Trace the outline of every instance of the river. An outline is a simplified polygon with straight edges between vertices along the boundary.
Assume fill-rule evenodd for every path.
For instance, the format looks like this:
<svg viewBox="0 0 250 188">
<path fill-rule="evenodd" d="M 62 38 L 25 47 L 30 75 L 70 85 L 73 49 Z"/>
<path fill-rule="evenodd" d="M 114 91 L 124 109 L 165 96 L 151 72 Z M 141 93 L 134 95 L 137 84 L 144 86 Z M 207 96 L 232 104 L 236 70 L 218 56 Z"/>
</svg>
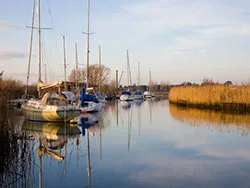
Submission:
<svg viewBox="0 0 250 188">
<path fill-rule="evenodd" d="M 12 185 L 18 187 L 97 187 L 113 188 L 120 187 L 189 187 L 196 188 L 205 187 L 209 188 L 216 187 L 250 187 L 250 116 L 237 114 L 233 115 L 218 112 L 177 107 L 169 104 L 168 100 L 150 101 L 126 103 L 125 102 L 115 101 L 105 104 L 102 113 L 82 115 L 80 121 L 82 126 L 46 123 L 30 122 L 23 121 L 21 116 L 18 120 L 22 123 L 17 123 L 19 130 L 25 132 L 28 147 L 24 150 L 28 153 L 26 160 L 27 166 L 23 172 L 19 170 L 19 174 L 25 173 L 23 180 L 16 181 Z"/>
</svg>

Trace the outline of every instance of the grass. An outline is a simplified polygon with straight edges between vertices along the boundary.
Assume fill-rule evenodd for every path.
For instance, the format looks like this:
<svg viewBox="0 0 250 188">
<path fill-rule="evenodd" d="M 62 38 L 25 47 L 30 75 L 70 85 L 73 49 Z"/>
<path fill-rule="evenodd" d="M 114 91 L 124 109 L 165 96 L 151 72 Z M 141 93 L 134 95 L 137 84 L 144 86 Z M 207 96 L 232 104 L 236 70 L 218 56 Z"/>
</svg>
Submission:
<svg viewBox="0 0 250 188">
<path fill-rule="evenodd" d="M 170 103 L 173 103 L 185 106 L 195 107 L 202 108 L 207 108 L 220 110 L 242 112 L 250 112 L 250 85 L 235 86 L 231 86 L 219 84 L 213 84 L 215 85 L 195 86 L 191 86 L 173 87 L 170 91 L 169 95 L 169 99 Z"/>
</svg>

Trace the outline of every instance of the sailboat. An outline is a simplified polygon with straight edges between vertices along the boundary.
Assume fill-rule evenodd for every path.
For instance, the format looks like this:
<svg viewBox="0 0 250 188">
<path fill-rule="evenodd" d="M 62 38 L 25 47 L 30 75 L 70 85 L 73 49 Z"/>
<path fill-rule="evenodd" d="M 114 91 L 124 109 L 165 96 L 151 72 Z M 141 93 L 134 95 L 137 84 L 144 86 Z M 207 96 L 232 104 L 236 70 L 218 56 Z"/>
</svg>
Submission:
<svg viewBox="0 0 250 188">
<path fill-rule="evenodd" d="M 41 99 L 32 99 L 28 100 L 24 103 L 23 103 L 21 107 L 24 114 L 25 119 L 28 120 L 37 121 L 60 122 L 68 122 L 75 117 L 79 115 L 81 111 L 80 111 L 79 107 L 73 106 L 69 104 L 66 98 L 62 93 L 58 93 L 55 91 L 50 91 L 46 93 L 45 93 Z M 40 0 L 38 2 L 38 70 L 38 87 L 37 85 L 39 97 L 41 97 L 41 88 L 47 88 L 60 87 L 60 83 L 50 84 L 44 84 L 41 80 L 41 38 L 40 15 Z M 33 16 L 34 14 L 34 8 L 33 10 Z M 29 67 L 28 69 L 28 75 L 29 73 Z"/>
<path fill-rule="evenodd" d="M 130 82 L 132 82 L 131 79 L 130 67 L 129 62 L 129 58 L 128 49 L 127 51 L 127 69 L 128 85 L 128 90 L 122 92 L 121 97 L 120 95 L 120 100 L 123 101 L 133 101 L 134 99 L 134 97 L 129 90 L 129 85 L 133 84 Z"/>
<path fill-rule="evenodd" d="M 134 99 L 137 100 L 143 100 L 144 97 L 142 92 L 141 92 L 139 88 L 140 86 L 140 63 L 138 63 L 138 76 L 137 80 L 138 84 L 137 82 L 137 88 L 138 88 L 136 92 L 134 94 Z"/>
<path fill-rule="evenodd" d="M 83 112 L 97 112 L 101 110 L 102 108 L 102 102 L 100 102 L 97 98 L 95 94 L 94 88 L 89 88 L 88 86 L 90 85 L 88 84 L 89 78 L 89 52 L 90 54 L 89 45 L 89 35 L 91 34 L 89 31 L 90 27 L 89 29 L 90 23 L 89 25 L 90 19 L 89 21 L 90 13 L 90 1 L 88 0 L 88 10 L 87 27 L 87 33 L 83 33 L 87 35 L 87 71 L 86 88 L 86 92 L 84 88 L 81 89 L 81 94 L 80 98 L 81 102 L 80 104 L 80 108 L 82 111 Z M 92 93 L 89 92 L 94 92 L 94 94 Z"/>
<path fill-rule="evenodd" d="M 144 92 L 144 94 L 143 94 L 146 99 L 149 99 L 155 97 L 155 95 L 152 91 L 151 93 L 151 83 L 152 85 L 151 76 L 151 71 L 149 71 L 149 90 Z"/>
</svg>

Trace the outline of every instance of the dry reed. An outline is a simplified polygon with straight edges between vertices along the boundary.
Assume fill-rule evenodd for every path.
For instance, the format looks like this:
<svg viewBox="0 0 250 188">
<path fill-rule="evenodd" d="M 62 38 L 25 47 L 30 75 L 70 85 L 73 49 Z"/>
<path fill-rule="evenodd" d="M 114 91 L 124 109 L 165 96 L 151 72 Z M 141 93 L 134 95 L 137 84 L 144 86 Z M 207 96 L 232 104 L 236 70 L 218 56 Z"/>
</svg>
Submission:
<svg viewBox="0 0 250 188">
<path fill-rule="evenodd" d="M 235 86 L 231 86 L 218 84 L 213 85 L 197 86 L 191 86 L 175 87 L 171 89 L 169 96 L 169 102 L 188 106 L 204 108 L 213 108 L 221 110 L 228 110 L 245 111 L 250 111 L 250 85 Z"/>
</svg>

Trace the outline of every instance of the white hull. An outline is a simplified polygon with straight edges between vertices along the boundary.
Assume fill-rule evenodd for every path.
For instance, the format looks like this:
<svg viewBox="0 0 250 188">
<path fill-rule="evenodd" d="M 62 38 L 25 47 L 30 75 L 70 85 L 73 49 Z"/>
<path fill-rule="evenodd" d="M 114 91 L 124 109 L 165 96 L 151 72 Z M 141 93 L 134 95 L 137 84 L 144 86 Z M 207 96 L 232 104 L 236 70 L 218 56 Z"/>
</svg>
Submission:
<svg viewBox="0 0 250 188">
<path fill-rule="evenodd" d="M 79 115 L 81 111 L 80 111 L 79 107 L 77 107 L 69 105 L 60 106 L 54 105 L 43 105 L 37 100 L 30 100 L 25 103 L 23 103 L 21 107 L 24 114 L 26 120 L 36 121 L 53 122 L 64 122 L 64 121 L 68 122 L 75 117 Z"/>
<path fill-rule="evenodd" d="M 84 104 L 84 106 L 79 108 L 82 110 L 86 110 L 85 111 L 90 113 L 93 112 L 97 112 L 101 111 L 103 103 L 102 105 L 102 102 L 97 103 L 92 101 L 85 101 Z"/>
<path fill-rule="evenodd" d="M 145 97 L 142 95 L 134 95 L 134 99 L 137 100 L 141 100 Z"/>
<path fill-rule="evenodd" d="M 155 94 L 150 92 L 151 91 L 147 91 L 145 92 L 144 93 L 144 97 L 146 98 L 150 98 L 155 97 Z"/>
<path fill-rule="evenodd" d="M 134 96 L 132 95 L 121 95 L 120 98 L 121 101 L 133 101 L 134 100 Z"/>
</svg>

